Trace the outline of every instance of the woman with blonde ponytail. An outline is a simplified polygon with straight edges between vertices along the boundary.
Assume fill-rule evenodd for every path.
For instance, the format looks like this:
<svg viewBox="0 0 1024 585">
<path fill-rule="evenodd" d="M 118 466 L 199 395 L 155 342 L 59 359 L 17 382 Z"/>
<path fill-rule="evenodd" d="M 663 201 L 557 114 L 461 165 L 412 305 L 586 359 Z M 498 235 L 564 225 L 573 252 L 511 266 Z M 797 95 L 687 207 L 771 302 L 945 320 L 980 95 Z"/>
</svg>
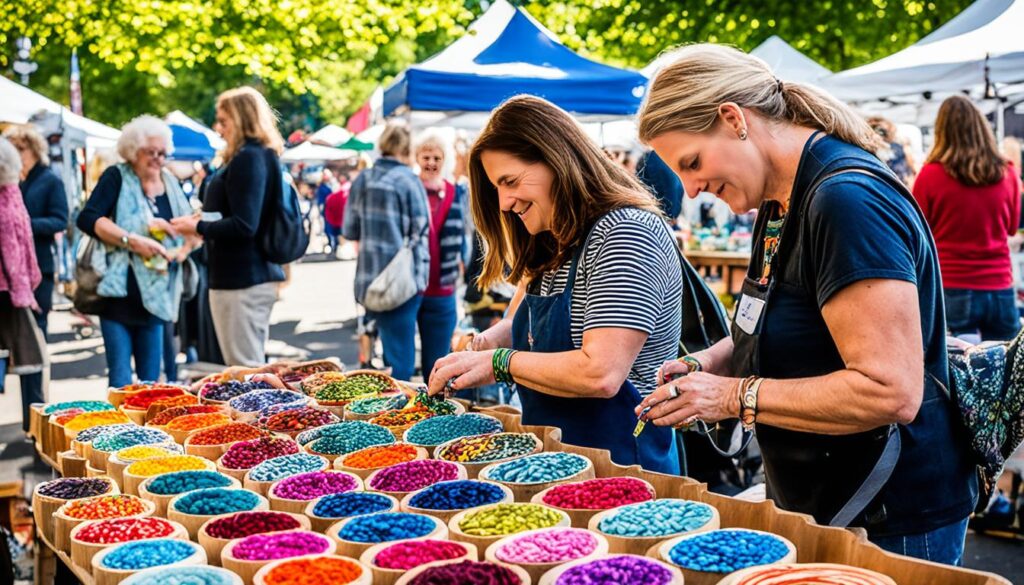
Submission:
<svg viewBox="0 0 1024 585">
<path fill-rule="evenodd" d="M 817 88 L 778 80 L 765 62 L 727 46 L 693 45 L 679 50 L 675 60 L 656 75 L 639 115 L 639 134 L 678 175 L 691 197 L 704 190 L 718 196 L 738 213 L 758 208 L 751 265 L 735 313 L 731 337 L 680 362 L 667 362 L 659 372 L 659 386 L 636 410 L 653 406 L 646 417 L 657 425 L 673 426 L 738 418 L 757 434 L 764 460 L 768 494 L 781 508 L 811 514 L 822 524 L 865 527 L 871 540 L 887 550 L 949 564 L 960 563 L 968 519 L 979 491 L 971 460 L 941 384 L 948 384 L 942 287 L 934 243 L 923 216 L 904 186 L 874 154 L 879 138 L 852 110 Z"/>
</svg>

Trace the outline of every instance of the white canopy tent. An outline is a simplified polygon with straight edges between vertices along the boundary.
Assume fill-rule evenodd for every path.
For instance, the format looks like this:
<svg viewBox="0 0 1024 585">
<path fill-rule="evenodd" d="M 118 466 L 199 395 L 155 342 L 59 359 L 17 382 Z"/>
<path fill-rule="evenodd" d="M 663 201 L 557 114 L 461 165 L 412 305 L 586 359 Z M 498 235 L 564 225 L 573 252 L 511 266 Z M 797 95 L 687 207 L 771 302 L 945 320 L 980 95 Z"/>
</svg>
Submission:
<svg viewBox="0 0 1024 585">
<path fill-rule="evenodd" d="M 218 133 L 179 110 L 175 110 L 167 114 L 164 119 L 169 124 L 182 126 L 203 134 L 208 138 L 210 145 L 216 150 L 220 151 L 226 146 L 226 142 Z"/>
<path fill-rule="evenodd" d="M 1024 82 L 1024 0 L 979 0 L 945 24 L 910 47 L 872 63 L 836 74 L 822 81 L 824 87 L 841 99 L 852 102 L 863 102 L 899 96 L 933 94 L 985 88 L 989 84 L 1011 84 Z"/>
<path fill-rule="evenodd" d="M 307 137 L 305 141 L 334 147 L 348 141 L 352 136 L 351 132 L 339 126 L 332 124 L 327 125 Z"/>
<path fill-rule="evenodd" d="M 777 76 L 784 81 L 818 84 L 822 78 L 832 75 L 831 71 L 805 55 L 793 47 L 777 35 L 773 35 L 749 52 L 750 54 L 760 58 L 768 63 Z M 673 51 L 669 50 L 664 52 L 640 72 L 651 79 L 657 71 L 674 60 Z"/>
<path fill-rule="evenodd" d="M 321 162 L 343 160 L 358 157 L 358 153 L 352 150 L 340 149 L 332 147 L 315 144 L 307 141 L 293 148 L 288 149 L 284 151 L 281 157 L 281 161 L 286 163 L 303 161 L 308 162 Z"/>
<path fill-rule="evenodd" d="M 0 75 L 0 121 L 12 123 L 27 123 L 33 115 L 42 111 L 60 115 L 63 124 L 85 134 L 86 145 L 90 148 L 102 148 L 112 146 L 120 135 L 120 131 L 103 124 L 73 113 L 66 107 L 30 89 Z"/>
</svg>

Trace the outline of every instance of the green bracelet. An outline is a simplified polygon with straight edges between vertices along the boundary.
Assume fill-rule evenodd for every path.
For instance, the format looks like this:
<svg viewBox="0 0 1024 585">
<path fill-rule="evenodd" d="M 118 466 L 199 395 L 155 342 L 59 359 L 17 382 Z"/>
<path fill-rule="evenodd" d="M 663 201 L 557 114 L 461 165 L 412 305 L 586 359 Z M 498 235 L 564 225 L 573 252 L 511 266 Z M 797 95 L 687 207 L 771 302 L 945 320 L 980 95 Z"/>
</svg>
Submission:
<svg viewBox="0 0 1024 585">
<path fill-rule="evenodd" d="M 512 384 L 514 381 L 509 369 L 512 356 L 517 352 L 507 348 L 500 348 L 495 350 L 492 359 L 492 367 L 496 382 Z"/>
<path fill-rule="evenodd" d="M 677 360 L 688 365 L 690 372 L 699 372 L 703 371 L 703 367 L 701 363 L 695 358 L 689 355 L 682 357 Z"/>
</svg>

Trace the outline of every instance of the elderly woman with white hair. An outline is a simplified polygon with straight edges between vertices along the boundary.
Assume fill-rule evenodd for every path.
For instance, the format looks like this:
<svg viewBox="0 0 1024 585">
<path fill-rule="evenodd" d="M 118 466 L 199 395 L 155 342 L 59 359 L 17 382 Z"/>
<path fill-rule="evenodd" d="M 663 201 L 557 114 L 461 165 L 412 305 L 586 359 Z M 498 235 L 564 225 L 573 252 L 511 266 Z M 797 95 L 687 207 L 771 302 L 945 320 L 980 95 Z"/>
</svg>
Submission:
<svg viewBox="0 0 1024 585">
<path fill-rule="evenodd" d="M 427 132 L 417 141 L 414 153 L 420 177 L 426 191 L 430 223 L 428 238 L 430 261 L 428 281 L 417 315 L 417 322 L 421 343 L 421 366 L 424 379 L 428 377 L 436 361 L 448 353 L 457 320 L 455 288 L 462 264 L 462 253 L 465 242 L 465 228 L 466 184 L 454 184 L 446 179 L 443 174 L 446 154 L 451 148 L 439 133 Z"/>
<path fill-rule="evenodd" d="M 180 266 L 189 252 L 190 244 L 178 234 L 170 224 L 171 218 L 189 215 L 192 211 L 175 177 L 164 169 L 164 161 L 173 148 L 170 128 L 156 117 L 145 115 L 134 119 L 123 128 L 117 146 L 118 154 L 127 161 L 110 167 L 102 175 L 77 220 L 79 229 L 107 245 L 96 248 L 105 259 L 94 259 L 94 266 L 105 262 L 105 271 L 98 289 L 99 295 L 111 299 L 100 315 L 110 386 L 119 387 L 132 383 L 131 359 L 135 359 L 135 371 L 139 380 L 157 380 L 160 371 L 165 323 L 177 319 L 182 290 L 182 272 Z"/>
<path fill-rule="evenodd" d="M 0 137 L 0 267 L 0 351 L 4 366 L 10 361 L 12 371 L 19 374 L 42 376 L 42 370 L 46 365 L 45 344 L 31 312 L 40 310 L 32 291 L 40 284 L 41 275 L 35 256 L 30 220 L 18 186 L 18 180 L 22 165 L 18 152 L 8 140 Z M 27 431 L 29 405 L 44 400 L 41 384 L 21 384 L 23 429 Z M 0 367 L 0 392 L 2 390 L 5 367 Z"/>
</svg>

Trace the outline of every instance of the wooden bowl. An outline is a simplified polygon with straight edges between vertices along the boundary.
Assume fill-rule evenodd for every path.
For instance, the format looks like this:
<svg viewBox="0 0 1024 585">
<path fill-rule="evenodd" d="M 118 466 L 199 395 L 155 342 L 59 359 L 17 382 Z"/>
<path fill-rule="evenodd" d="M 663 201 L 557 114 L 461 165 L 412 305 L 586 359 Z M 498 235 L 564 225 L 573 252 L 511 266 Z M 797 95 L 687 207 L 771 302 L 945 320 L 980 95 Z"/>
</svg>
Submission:
<svg viewBox="0 0 1024 585">
<path fill-rule="evenodd" d="M 223 455 L 216 460 L 216 467 L 218 471 L 226 475 L 233 477 L 242 483 L 250 468 L 244 469 L 236 469 L 227 467 L 223 465 Z"/>
<path fill-rule="evenodd" d="M 678 565 L 671 560 L 670 551 L 680 542 L 700 536 L 709 532 L 688 534 L 673 538 L 653 546 L 647 555 L 677 567 L 682 573 L 688 585 L 717 585 L 728 573 L 697 571 Z M 736 528 L 734 529 L 720 529 L 712 532 L 752 532 L 762 534 L 767 534 L 780 540 L 787 547 L 787 554 L 779 560 L 767 564 L 788 564 L 797 562 L 797 551 L 792 542 L 782 536 L 749 529 Z"/>
<path fill-rule="evenodd" d="M 399 500 L 414 492 L 411 491 L 386 491 L 374 488 L 372 484 L 378 476 L 390 468 L 382 468 L 375 471 L 368 476 L 365 482 L 365 490 L 390 495 Z M 457 467 L 456 477 L 452 480 L 447 481 L 467 479 L 467 474 L 465 468 L 460 464 L 452 462 L 447 463 L 454 463 Z"/>
<path fill-rule="evenodd" d="M 241 577 L 234 573 L 219 567 L 211 566 L 203 567 L 204 572 L 208 572 L 216 574 L 221 580 L 217 582 L 225 582 L 231 585 L 243 585 Z M 162 574 L 166 567 L 156 567 L 158 568 L 146 569 L 134 574 L 121 582 L 122 585 L 136 585 L 144 579 L 149 583 L 153 582 L 148 580 L 155 574 Z"/>
<path fill-rule="evenodd" d="M 487 536 L 474 535 L 463 532 L 459 525 L 467 515 L 491 508 L 499 504 L 494 504 L 460 511 L 451 518 L 448 523 L 449 535 L 450 540 L 461 542 L 466 542 L 474 545 L 480 550 L 485 550 L 492 544 L 510 535 L 519 534 L 525 530 L 516 533 Z M 544 506 L 555 512 L 560 516 L 560 521 L 550 528 L 559 527 L 570 527 L 570 522 L 569 517 L 564 512 L 550 507 Z"/>
<path fill-rule="evenodd" d="M 381 445 L 373 446 L 338 457 L 333 462 L 334 469 L 348 472 L 358 476 L 362 479 L 368 479 L 374 472 L 387 466 L 371 468 L 360 468 L 344 465 L 343 461 L 346 457 L 371 449 L 382 447 Z M 414 446 L 416 450 L 416 454 L 413 460 L 423 460 L 429 458 L 428 451 L 421 447 Z M 396 445 L 400 443 L 394 443 L 386 446 Z"/>
<path fill-rule="evenodd" d="M 400 511 L 429 515 L 439 519 L 446 524 L 458 513 L 468 508 L 449 510 L 442 510 L 419 508 L 413 506 L 409 503 L 416 495 L 423 491 L 450 482 L 439 482 L 439 483 L 408 494 L 401 499 L 400 504 Z M 514 495 L 508 487 L 494 482 L 475 480 L 485 483 L 493 485 L 497 487 L 503 492 L 504 496 L 501 500 L 491 504 L 504 503 L 512 503 L 514 500 Z"/>
<path fill-rule="evenodd" d="M 515 562 L 499 558 L 498 552 L 502 547 L 519 539 L 532 535 L 567 529 L 560 527 L 530 530 L 504 537 L 493 543 L 485 550 L 485 560 L 496 563 L 517 566 L 527 572 L 536 583 L 547 572 L 556 567 L 577 559 L 568 559 L 544 563 Z M 568 529 L 585 533 L 593 537 L 596 543 L 593 552 L 578 558 L 592 558 L 608 554 L 608 542 L 602 535 L 591 532 L 585 529 L 573 528 Z"/>
<path fill-rule="evenodd" d="M 74 518 L 65 513 L 66 504 L 53 513 L 52 519 L 55 525 L 54 532 L 54 548 L 65 553 L 70 553 L 71 543 L 70 534 L 73 529 L 80 524 L 89 520 Z M 137 514 L 122 517 L 126 518 L 140 518 L 152 516 L 155 507 L 151 502 L 141 501 L 144 507 L 143 511 Z"/>
<path fill-rule="evenodd" d="M 503 482 L 489 477 L 489 472 L 503 463 L 493 463 L 481 469 L 478 478 L 494 481 L 508 486 L 514 492 L 516 502 L 530 502 L 535 495 L 556 485 L 595 478 L 595 470 L 592 461 L 585 457 L 586 461 L 586 467 L 576 474 L 554 481 L 527 483 Z"/>
<path fill-rule="evenodd" d="M 70 534 L 71 544 L 71 551 L 70 555 L 73 563 L 83 568 L 91 571 L 92 566 L 91 563 L 93 556 L 103 550 L 122 543 L 105 544 L 91 543 L 82 541 L 77 538 L 78 534 L 89 526 L 103 521 L 88 521 L 80 524 L 74 528 Z M 177 523 L 168 521 L 173 529 L 172 533 L 161 538 L 188 540 L 187 530 L 181 525 Z"/>
<path fill-rule="evenodd" d="M 82 477 L 86 476 L 87 470 L 87 462 L 83 459 L 78 457 L 72 450 L 68 449 L 57 453 L 55 471 L 65 477 Z"/>
<path fill-rule="evenodd" d="M 226 545 L 234 539 L 228 539 L 213 537 L 207 531 L 207 527 L 213 522 L 222 518 L 233 516 L 238 512 L 213 516 L 203 523 L 197 534 L 197 541 L 205 550 L 207 555 L 208 561 L 211 565 L 220 566 L 221 562 L 221 552 Z M 295 518 L 299 523 L 299 529 L 306 530 L 310 529 L 310 520 L 304 516 L 294 514 L 282 513 Z"/>
<path fill-rule="evenodd" d="M 121 545 L 115 545 L 98 552 L 92 558 L 92 569 L 95 585 L 117 585 L 129 577 L 139 572 L 138 570 L 123 570 L 107 568 L 102 565 L 104 558 Z M 159 567 L 206 565 L 206 553 L 199 545 L 185 540 L 193 549 L 192 554 L 185 559 L 165 565 Z"/>
<path fill-rule="evenodd" d="M 194 492 L 186 492 L 176 496 L 169 502 L 167 510 L 167 515 L 168 519 L 180 523 L 185 526 L 188 531 L 190 540 L 197 540 L 199 530 L 207 521 L 219 515 L 202 515 L 186 513 L 180 511 L 175 508 L 178 500 L 187 495 Z M 264 511 L 269 510 L 269 504 L 265 498 L 257 494 L 258 500 L 256 506 L 251 509 L 245 511 Z M 221 488 L 206 488 L 209 489 L 223 489 Z"/>
<path fill-rule="evenodd" d="M 117 409 L 127 416 L 131 421 L 140 426 L 145 424 L 146 418 L 146 410 L 135 409 L 133 408 L 127 408 L 122 406 Z"/>
<path fill-rule="evenodd" d="M 672 574 L 672 578 L 668 585 L 684 585 L 684 578 L 679 569 L 674 566 L 655 559 L 633 555 L 609 554 L 593 557 L 580 559 L 566 563 L 554 568 L 543 575 L 537 585 L 555 585 L 558 579 L 563 573 L 571 568 L 598 560 L 615 557 L 626 556 L 630 556 L 640 558 L 645 561 L 657 564 L 662 566 Z"/>
<path fill-rule="evenodd" d="M 399 441 L 415 445 L 427 449 L 431 458 L 435 458 L 435 450 L 440 446 L 459 438 L 465 438 L 469 436 L 477 436 L 494 434 L 501 431 L 497 431 L 489 433 L 481 433 L 477 435 L 469 435 L 431 445 L 415 443 L 409 440 L 408 433 L 417 425 L 413 424 L 403 434 L 402 438 L 398 439 Z M 476 417 L 480 417 L 488 419 L 498 424 L 499 428 L 503 428 L 503 424 L 496 418 L 486 414 L 480 413 L 473 413 Z M 466 413 L 457 413 L 453 416 Z M 460 407 L 462 406 L 455 403 Z"/>
<path fill-rule="evenodd" d="M 328 496 L 322 496 L 321 498 L 308 502 L 303 511 L 304 516 L 309 519 L 313 530 L 320 533 L 325 533 L 335 524 L 348 517 L 326 517 L 318 516 L 313 512 L 320 499 Z M 377 494 L 391 501 L 391 508 L 381 512 L 394 512 L 399 511 L 400 504 L 398 500 L 392 496 L 385 494 Z"/>
<path fill-rule="evenodd" d="M 163 474 L 147 477 L 138 487 L 139 495 L 142 499 L 155 503 L 156 508 L 153 515 L 162 518 L 166 518 L 168 507 L 171 501 L 180 494 L 157 494 L 149 491 L 148 486 L 153 480 Z M 236 489 L 242 487 L 240 482 L 234 478 L 227 476 L 230 481 L 229 485 L 223 486 L 226 489 Z"/>
<path fill-rule="evenodd" d="M 367 543 L 351 541 L 343 539 L 338 535 L 347 523 L 366 516 L 355 516 L 340 520 L 330 527 L 326 534 L 337 542 L 339 554 L 355 558 L 359 558 L 364 552 L 376 543 Z M 444 540 L 448 538 L 448 529 L 444 523 L 435 518 L 428 516 L 424 516 L 432 521 L 434 525 L 434 529 L 426 535 L 408 540 L 434 539 Z M 379 513 L 382 514 L 394 514 L 392 513 Z"/>
<path fill-rule="evenodd" d="M 461 562 L 464 560 L 451 560 L 447 561 L 439 561 L 425 564 L 409 571 L 396 580 L 395 585 L 408 585 L 422 573 L 433 567 L 442 566 Z M 530 575 L 522 569 L 516 566 L 502 563 L 501 565 L 517 575 L 521 585 L 532 585 L 532 581 Z"/>
<path fill-rule="evenodd" d="M 251 469 L 246 472 L 243 481 L 243 485 L 245 489 L 254 491 L 263 496 L 267 496 L 272 485 L 281 478 L 269 481 L 260 481 L 251 478 Z M 323 459 L 323 463 L 319 469 L 311 470 L 309 471 L 323 471 L 330 468 L 329 462 L 321 457 Z"/>
<path fill-rule="evenodd" d="M 129 471 L 130 465 L 122 471 L 123 485 L 123 489 L 125 493 L 133 495 L 140 495 L 139 486 L 149 478 L 161 474 L 145 475 L 139 475 Z M 216 471 L 216 466 L 212 461 L 205 460 L 204 470 Z"/>
<path fill-rule="evenodd" d="M 841 581 L 834 582 L 850 582 L 872 584 L 896 585 L 896 581 L 886 575 L 867 569 L 840 564 L 822 563 L 799 563 L 801 564 L 772 565 L 772 569 L 784 567 L 799 571 L 806 578 L 813 579 L 823 572 L 834 572 L 838 573 L 837 577 L 847 577 Z M 764 565 L 744 569 L 730 574 L 718 582 L 718 585 L 733 585 L 744 582 L 752 576 L 765 569 Z M 800 583 L 812 581 L 799 580 Z"/>
<path fill-rule="evenodd" d="M 32 501 L 33 515 L 35 523 L 43 540 L 53 548 L 56 548 L 54 515 L 65 503 L 71 500 L 50 497 L 41 494 L 39 490 L 49 482 L 44 482 L 37 485 L 33 491 Z M 111 495 L 120 493 L 119 486 L 110 478 L 106 479 L 110 479 L 108 491 L 98 495 Z"/>
<path fill-rule="evenodd" d="M 339 582 L 333 582 L 329 585 L 371 585 L 372 581 L 372 574 L 369 568 L 363 565 L 356 559 L 335 554 L 337 555 L 313 555 L 306 557 L 300 557 L 311 559 L 327 557 L 346 560 L 358 566 L 362 569 L 362 573 L 355 579 L 343 584 Z M 259 570 L 253 578 L 253 585 L 265 585 L 264 577 L 277 567 L 297 559 L 292 559 L 281 559 L 270 563 Z"/>
<path fill-rule="evenodd" d="M 288 512 L 296 514 L 302 514 L 310 502 L 326 494 L 322 494 L 316 498 L 305 500 L 291 499 L 280 497 L 275 494 L 275 489 L 281 482 L 286 481 L 291 478 L 286 478 L 272 483 L 267 493 L 267 498 L 269 501 L 271 510 Z M 355 475 L 348 472 L 328 469 L 323 473 L 340 474 L 346 476 L 352 479 L 354 483 L 353 489 L 346 491 L 362 491 L 364 488 L 362 479 Z M 337 493 L 345 493 L 343 492 L 334 492 Z"/>
<path fill-rule="evenodd" d="M 561 508 L 547 503 L 543 501 L 546 494 L 556 486 L 552 486 L 536 494 L 531 498 L 531 502 L 544 504 L 566 512 L 572 520 L 572 526 L 574 527 L 587 529 L 591 518 L 599 512 L 604 511 L 599 509 L 577 509 Z M 656 489 L 648 482 L 639 478 L 629 478 L 644 483 L 651 495 L 651 500 L 656 499 Z"/>
<path fill-rule="evenodd" d="M 652 536 L 621 536 L 604 533 L 599 528 L 599 524 L 604 518 L 613 515 L 627 506 L 623 506 L 599 512 L 592 517 L 587 528 L 602 535 L 609 541 L 609 551 L 613 554 L 623 554 L 646 555 L 651 547 L 664 541 L 688 534 L 695 534 L 718 529 L 720 525 L 720 516 L 717 509 L 712 506 L 708 505 L 712 512 L 712 517 L 702 526 L 690 531 Z M 679 499 L 671 498 L 657 501 L 674 500 Z"/>
<path fill-rule="evenodd" d="M 86 477 L 91 478 L 106 476 L 110 475 L 107 471 L 96 469 L 87 463 L 86 464 Z"/>
<path fill-rule="evenodd" d="M 121 485 L 123 481 L 123 470 L 137 460 L 123 460 L 118 455 L 119 451 L 114 453 L 107 459 L 107 474 Z M 181 446 L 175 443 L 170 444 L 150 445 L 145 446 L 160 447 L 167 447 L 167 456 L 184 454 Z"/>
<path fill-rule="evenodd" d="M 247 560 L 236 558 L 234 554 L 234 547 L 245 538 L 232 539 L 221 551 L 221 566 L 239 575 L 245 585 L 251 585 L 254 576 L 262 567 L 278 559 L 260 560 Z M 335 553 L 337 546 L 334 540 L 323 535 L 306 530 L 291 530 L 264 534 L 278 534 L 290 532 L 304 532 L 315 535 L 323 539 L 327 545 L 327 549 L 319 554 L 330 555 Z M 296 557 L 283 557 L 287 559 Z M 309 556 L 307 555 L 295 555 L 299 556 Z"/>
<path fill-rule="evenodd" d="M 375 563 L 375 559 L 380 552 L 396 544 L 408 541 L 394 541 L 374 545 L 362 553 L 360 557 L 360 562 L 365 566 L 369 567 L 373 574 L 373 581 L 374 585 L 394 585 L 401 576 L 407 571 L 403 569 L 392 569 L 379 567 Z M 478 551 L 474 545 L 467 543 L 453 543 L 465 548 L 466 553 L 457 558 L 448 560 L 454 561 L 471 560 L 475 561 L 478 560 Z"/>
</svg>

